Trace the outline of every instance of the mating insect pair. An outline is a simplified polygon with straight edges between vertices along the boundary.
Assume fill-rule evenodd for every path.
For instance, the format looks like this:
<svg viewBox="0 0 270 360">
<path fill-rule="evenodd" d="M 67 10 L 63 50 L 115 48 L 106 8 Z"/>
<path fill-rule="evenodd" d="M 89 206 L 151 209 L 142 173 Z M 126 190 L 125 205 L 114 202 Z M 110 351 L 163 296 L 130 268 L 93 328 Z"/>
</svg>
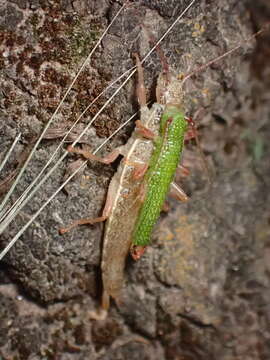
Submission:
<svg viewBox="0 0 270 360">
<path fill-rule="evenodd" d="M 136 188 L 136 191 L 134 191 L 134 194 L 138 193 L 137 194 L 136 199 L 144 198 L 145 196 L 144 192 L 147 193 L 147 191 L 142 189 L 144 188 L 141 186 L 140 186 Z M 122 195 L 122 197 L 126 202 L 129 197 L 134 203 L 134 200 L 131 195 L 130 197 L 124 190 Z M 144 135 L 143 139 L 146 143 L 147 140 L 148 142 L 152 147 L 153 145 L 153 144 L 152 140 L 146 139 Z M 140 174 L 141 173 L 143 173 L 143 169 L 140 170 L 142 171 L 138 171 L 139 174 L 135 174 L 139 179 L 144 177 Z M 120 257 L 124 258 L 124 255 L 121 254 L 121 251 L 119 256 L 116 256 L 116 260 L 118 261 Z M 130 171 L 133 175 L 133 179 L 134 177 L 134 165 L 133 167 Z M 112 261 L 109 257 L 108 264 L 108 268 Z M 117 246 L 116 245 L 114 242 L 110 245 L 113 247 Z M 165 129 L 165 135 L 168 136 L 167 131 L 169 129 Z M 125 214 L 127 213 L 123 211 L 119 214 L 123 216 L 124 212 Z M 127 226 L 130 227 L 130 224 L 127 220 Z M 117 187 L 116 186 L 115 191 L 119 190 L 119 187 Z M 110 219 L 106 222 L 108 223 L 107 226 L 109 226 L 109 223 Z M 132 210 L 133 203 L 131 203 L 131 208 Z M 133 180 L 133 184 L 137 182 Z M 161 108 L 160 112 L 164 111 Z M 41 211 L 43 207 L 44 209 L 44 207 L 42 204 Z M 17 238 L 20 236 L 18 235 L 16 238 Z M 144 162 L 148 162 L 146 161 L 141 161 Z M 152 111 L 156 114 L 156 112 Z M 167 125 L 169 124 L 167 121 Z M 121 263 L 121 262 L 122 261 L 118 262 Z M 151 161 L 150 164 L 151 166 Z M 118 253 L 119 255 L 119 250 Z"/>
<path fill-rule="evenodd" d="M 130 248 L 133 259 L 137 260 L 141 257 L 146 247 L 149 243 L 152 231 L 160 213 L 180 159 L 183 147 L 184 137 L 188 127 L 188 123 L 182 109 L 182 100 L 183 94 L 182 85 L 177 76 L 170 72 L 164 72 L 159 77 L 156 91 L 157 101 L 149 110 L 147 106 L 142 67 L 137 55 L 138 82 L 137 93 L 140 106 L 140 119 L 136 123 L 136 127 L 127 144 L 113 151 L 110 155 L 103 159 L 81 150 L 70 147 L 68 151 L 82 154 L 86 158 L 107 163 L 114 161 L 119 154 L 124 156 L 109 186 L 106 203 L 101 218 L 77 220 L 67 228 L 59 230 L 62 234 L 78 225 L 85 224 L 93 224 L 107 219 L 103 243 L 102 262 L 103 298 L 102 305 L 106 310 L 109 305 L 109 295 L 117 300 L 120 296 L 123 280 L 126 257 Z M 178 197 L 187 198 L 180 188 Z"/>
<path fill-rule="evenodd" d="M 119 217 L 111 215 L 107 223 L 107 229 L 111 229 L 111 233 L 105 239 L 104 244 L 102 266 L 104 286 L 104 305 L 106 302 L 106 294 L 116 297 L 119 292 L 123 282 L 123 273 L 126 255 L 130 246 L 130 239 L 122 226 L 115 226 L 114 221 L 123 218 L 124 214 L 130 213 L 133 219 L 129 221 L 125 220 L 125 225 L 128 231 L 133 228 L 131 223 L 136 218 L 135 213 L 141 206 L 147 190 L 142 184 L 147 165 L 150 161 L 151 153 L 153 149 L 153 134 L 158 137 L 158 133 L 161 115 L 164 110 L 161 105 L 154 105 L 151 110 L 147 109 L 145 96 L 139 91 L 142 110 L 141 119 L 142 127 L 139 122 L 137 128 L 137 133 L 141 133 L 140 136 L 136 135 L 136 139 L 128 150 L 128 146 L 122 148 L 122 153 L 128 152 L 130 156 L 126 155 L 123 164 L 124 171 L 120 171 L 121 165 L 118 172 L 119 176 L 116 175 L 110 186 L 114 190 L 109 192 L 109 196 L 103 214 L 102 220 L 107 217 L 110 209 L 117 208 L 122 212 Z M 4 257 L 20 236 L 34 220 L 53 197 L 53 195 L 43 204 L 36 213 L 16 235 L 1 253 L 0 258 Z M 41 174 L 37 177 L 27 190 L 31 191 L 36 182 L 38 189 L 59 164 L 60 161 L 64 159 L 65 153 L 61 158 L 45 176 L 40 179 Z M 15 215 L 9 211 L 5 215 L 2 228 L 4 229 L 11 222 Z M 25 192 L 16 203 L 18 209 L 15 211 L 20 211 L 27 201 Z M 141 253 L 140 243 L 134 244 L 133 251 L 134 257 L 138 257 Z M 165 119 L 165 132 L 161 135 L 165 138 L 167 137 L 170 121 Z M 126 174 L 129 178 L 131 190 L 126 189 L 125 178 Z M 126 245 L 122 247 L 119 238 L 119 234 L 123 234 L 123 241 Z M 140 73 L 141 79 L 139 82 L 143 88 L 142 71 L 140 67 Z M 117 196 L 111 201 L 110 194 L 116 192 Z M 40 141 L 39 139 L 31 153 L 35 151 Z M 153 129 L 150 133 L 146 128 L 151 128 L 153 123 Z M 132 154 L 140 154 L 137 159 Z M 28 164 L 30 157 L 28 158 L 24 166 Z M 102 219 L 95 219 L 94 222 L 100 221 Z M 122 208 L 121 205 L 122 199 L 124 203 Z M 89 127 L 94 120 L 93 118 L 88 127 Z M 46 169 L 51 160 L 45 166 Z M 31 192 L 29 198 L 33 197 Z M 106 286 L 106 275 L 108 280 Z M 155 219 L 151 219 L 152 224 Z M 144 246 L 148 240 L 146 238 Z M 116 246 L 116 241 L 120 244 Z M 165 93 L 161 95 L 167 96 Z M 112 224 L 110 227 L 110 219 Z M 60 191 L 61 187 L 56 192 Z M 109 275 L 107 276 L 106 271 Z"/>
<path fill-rule="evenodd" d="M 137 91 L 141 114 L 140 120 L 136 122 L 136 127 L 126 145 L 122 146 L 103 159 L 82 150 L 69 147 L 70 152 L 81 154 L 88 159 L 95 160 L 108 164 L 116 159 L 119 154 L 124 156 L 109 186 L 106 203 L 101 217 L 90 219 L 83 219 L 73 222 L 69 227 L 61 229 L 60 233 L 65 233 L 77 225 L 86 224 L 92 224 L 106 220 L 106 227 L 103 241 L 102 260 L 102 277 L 103 285 L 102 308 L 108 309 L 110 296 L 117 300 L 121 299 L 121 290 L 123 285 L 125 264 L 129 249 L 133 258 L 137 260 L 143 255 L 146 246 L 150 243 L 151 233 L 160 213 L 180 159 L 186 134 L 189 138 L 195 135 L 194 122 L 186 119 L 183 109 L 184 96 L 183 85 L 188 78 L 213 63 L 223 58 L 229 53 L 237 49 L 242 45 L 238 46 L 194 71 L 189 73 L 181 80 L 164 64 L 164 72 L 159 76 L 156 91 L 157 103 L 153 104 L 151 108 L 147 107 L 143 76 L 143 70 L 137 55 L 138 86 Z M 186 200 L 186 196 L 181 189 L 177 188 L 176 192 L 179 198 Z"/>
</svg>

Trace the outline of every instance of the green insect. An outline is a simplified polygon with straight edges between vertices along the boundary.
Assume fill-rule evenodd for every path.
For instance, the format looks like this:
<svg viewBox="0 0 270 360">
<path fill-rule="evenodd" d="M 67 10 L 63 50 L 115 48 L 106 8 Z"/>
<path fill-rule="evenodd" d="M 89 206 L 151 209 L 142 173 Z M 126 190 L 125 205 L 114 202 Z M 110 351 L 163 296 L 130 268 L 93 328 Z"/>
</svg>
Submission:
<svg viewBox="0 0 270 360">
<path fill-rule="evenodd" d="M 132 257 L 137 260 L 142 254 L 150 241 L 152 230 L 159 216 L 171 183 L 173 179 L 183 148 L 184 140 L 184 136 L 187 130 L 188 125 L 182 109 L 180 105 L 169 104 L 165 108 L 162 116 L 158 138 L 154 140 L 155 144 L 155 148 L 151 159 L 148 171 L 145 176 L 146 190 L 145 198 L 136 223 L 133 235 L 131 251 Z"/>
<path fill-rule="evenodd" d="M 160 125 L 159 136 L 153 139 L 155 147 L 152 155 L 147 173 L 145 175 L 143 192 L 144 192 L 143 202 L 133 232 L 130 253 L 134 260 L 138 260 L 144 252 L 146 247 L 150 242 L 151 234 L 154 226 L 159 216 L 182 153 L 185 136 L 187 132 L 189 123 L 191 130 L 188 134 L 188 138 L 196 137 L 196 132 L 192 119 L 186 120 L 181 104 L 184 94 L 182 88 L 185 81 L 193 74 L 202 70 L 213 63 L 218 61 L 238 49 L 242 45 L 238 45 L 224 54 L 208 62 L 191 73 L 187 74 L 182 82 L 173 74 L 168 72 L 168 67 L 162 54 L 161 57 L 165 71 L 160 77 L 158 81 L 157 96 L 157 101 L 164 106 L 163 112 Z M 137 60 L 138 74 L 143 71 Z M 260 34 L 263 30 L 252 35 L 250 39 Z M 164 94 L 161 94 L 163 88 L 167 88 Z"/>
<path fill-rule="evenodd" d="M 153 228 L 160 214 L 179 162 L 183 149 L 185 134 L 189 134 L 192 138 L 194 135 L 194 125 L 192 120 L 186 120 L 181 104 L 184 95 L 182 89 L 182 83 L 176 75 L 168 72 L 168 65 L 163 63 L 164 72 L 160 75 L 156 92 L 158 104 L 163 107 L 163 111 L 160 121 L 159 136 L 152 136 L 154 143 L 154 150 L 150 160 L 148 169 L 144 177 L 143 188 L 142 204 L 133 232 L 131 249 L 130 251 L 133 259 L 138 260 L 142 255 L 147 245 L 149 244 Z M 143 70 L 137 56 L 137 66 L 139 78 L 143 79 Z M 139 84 L 143 94 L 138 96 L 141 102 L 145 102 L 144 95 L 144 85 L 140 79 Z M 188 133 L 189 122 L 193 129 Z M 163 62 L 166 60 L 162 57 Z"/>
</svg>

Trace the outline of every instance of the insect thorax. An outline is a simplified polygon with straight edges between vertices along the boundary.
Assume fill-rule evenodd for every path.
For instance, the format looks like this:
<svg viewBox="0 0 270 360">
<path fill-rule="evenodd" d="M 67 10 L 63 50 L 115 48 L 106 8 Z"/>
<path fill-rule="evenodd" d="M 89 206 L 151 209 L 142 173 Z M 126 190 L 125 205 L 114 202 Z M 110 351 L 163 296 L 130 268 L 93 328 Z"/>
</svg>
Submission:
<svg viewBox="0 0 270 360">
<path fill-rule="evenodd" d="M 183 100 L 183 95 L 184 97 L 182 86 L 182 82 L 177 76 L 177 75 L 172 72 L 171 72 L 167 74 L 160 73 L 157 84 L 157 100 L 162 104 L 182 104 Z"/>
</svg>

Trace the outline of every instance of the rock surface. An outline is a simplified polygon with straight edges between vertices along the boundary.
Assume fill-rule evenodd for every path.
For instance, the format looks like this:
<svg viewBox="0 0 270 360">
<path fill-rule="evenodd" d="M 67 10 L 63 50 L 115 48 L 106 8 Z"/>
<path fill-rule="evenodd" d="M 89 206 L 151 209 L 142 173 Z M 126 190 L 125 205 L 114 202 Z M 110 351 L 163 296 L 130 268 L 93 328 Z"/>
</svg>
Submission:
<svg viewBox="0 0 270 360">
<path fill-rule="evenodd" d="M 269 97 L 268 34 L 250 41 L 232 55 L 199 73 L 186 83 L 185 106 L 188 116 L 203 108 L 197 118 L 202 149 L 206 155 L 212 181 L 209 185 L 196 145 L 187 145 L 183 161 L 191 169 L 190 177 L 178 179 L 191 199 L 186 205 L 169 199 L 170 211 L 162 215 L 153 233 L 153 244 L 138 263 L 128 260 L 122 307 L 113 305 L 106 320 L 94 321 L 91 315 L 98 305 L 100 298 L 100 261 L 103 225 L 83 226 L 63 236 L 58 235 L 58 228 L 80 217 L 94 217 L 100 215 L 109 181 L 116 167 L 91 163 L 65 187 L 26 231 L 1 263 L 0 286 L 0 355 L 5 359 L 192 359 L 250 360 L 269 358 L 269 260 L 270 256 L 269 193 Z M 1 156 L 6 152 L 18 132 L 23 134 L 6 169 L 1 176 L 2 181 L 12 174 L 52 114 L 79 67 L 120 6 L 121 2 L 89 1 L 5 0 L 0 11 L 0 58 L 1 74 L 0 111 Z M 139 52 L 141 59 L 151 47 L 145 26 L 158 39 L 188 3 L 171 0 L 166 2 L 144 1 L 130 4 L 119 17 L 72 89 L 45 140 L 41 142 L 29 169 L 19 183 L 12 197 L 13 202 L 36 176 L 60 141 L 59 137 L 106 85 L 134 64 L 132 53 Z M 214 2 L 201 0 L 196 2 L 161 44 L 170 67 L 183 75 L 238 44 L 266 23 L 270 10 L 267 1 L 241 2 L 234 0 Z M 94 149 L 138 108 L 135 93 L 135 79 L 131 80 L 106 109 L 83 138 L 83 143 Z M 73 164 L 75 156 L 69 155 L 1 237 L 1 249 L 63 181 L 69 164 Z M 155 81 L 162 68 L 158 56 L 154 52 L 144 65 L 149 101 L 154 99 Z M 119 132 L 103 150 L 102 155 L 126 141 L 132 129 L 132 124 Z M 81 120 L 86 125 L 104 102 L 102 97 Z M 77 125 L 73 137 L 84 125 Z M 4 193 L 8 187 L 8 183 L 0 186 Z"/>
</svg>

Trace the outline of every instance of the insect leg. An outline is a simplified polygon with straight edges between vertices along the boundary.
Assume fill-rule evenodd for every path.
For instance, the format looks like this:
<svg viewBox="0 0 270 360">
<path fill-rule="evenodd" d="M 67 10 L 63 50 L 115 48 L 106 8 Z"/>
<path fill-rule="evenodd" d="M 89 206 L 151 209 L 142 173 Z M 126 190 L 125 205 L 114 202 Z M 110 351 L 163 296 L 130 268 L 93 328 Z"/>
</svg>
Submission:
<svg viewBox="0 0 270 360">
<path fill-rule="evenodd" d="M 117 191 L 118 183 L 117 181 L 111 181 L 108 191 L 105 205 L 102 214 L 102 216 L 94 218 L 85 218 L 77 220 L 76 220 L 68 226 L 69 227 L 59 229 L 60 234 L 63 234 L 80 225 L 83 225 L 88 224 L 92 225 L 96 223 L 105 221 L 110 215 L 114 198 L 116 191 Z"/>
<path fill-rule="evenodd" d="M 141 107 L 144 106 L 146 106 L 146 92 L 144 84 L 144 79 L 143 70 L 139 57 L 137 53 L 134 54 L 134 55 L 136 59 L 136 64 L 138 75 L 138 82 L 136 90 L 137 92 L 138 101 Z"/>
<path fill-rule="evenodd" d="M 107 312 L 108 308 L 109 310 L 110 304 L 110 296 L 108 292 L 104 290 L 103 289 L 101 304 L 101 308 L 105 311 Z"/>
<path fill-rule="evenodd" d="M 148 164 L 137 164 L 136 166 L 135 164 L 134 170 L 132 175 L 134 179 L 135 180 L 142 179 L 145 174 L 149 166 Z"/>
<path fill-rule="evenodd" d="M 201 147 L 201 145 L 199 139 L 198 134 L 194 120 L 190 117 L 187 117 L 185 118 L 188 123 L 188 130 L 185 135 L 185 141 L 187 141 L 193 138 L 195 139 L 196 143 L 200 156 L 201 157 L 203 166 L 206 173 L 207 174 L 208 182 L 211 183 L 211 175 L 207 162 L 206 158 Z M 200 113 L 201 109 L 200 111 L 199 109 L 196 116 Z"/>
<path fill-rule="evenodd" d="M 75 147 L 77 148 L 71 147 L 73 146 L 68 146 L 67 151 L 73 153 L 79 154 L 83 156 L 84 158 L 97 161 L 105 164 L 109 164 L 115 161 L 117 157 L 121 154 L 122 154 L 123 148 L 122 146 L 119 147 L 115 149 L 105 157 L 103 158 L 97 156 L 88 151 Z"/>
<path fill-rule="evenodd" d="M 136 126 L 137 132 L 141 134 L 144 137 L 148 139 L 154 139 L 155 135 L 151 130 L 144 126 L 142 122 L 140 121 L 142 120 L 137 120 L 136 122 Z"/>
<path fill-rule="evenodd" d="M 188 197 L 180 186 L 173 182 L 170 187 L 169 196 L 171 196 L 178 200 L 182 202 L 184 202 L 188 201 L 189 198 Z"/>
<path fill-rule="evenodd" d="M 145 251 L 147 247 L 146 246 L 142 246 L 132 245 L 130 249 L 130 254 L 133 259 L 133 260 L 137 261 L 141 258 Z"/>
<path fill-rule="evenodd" d="M 181 173 L 182 176 L 187 176 L 191 173 L 190 172 L 189 170 L 186 166 L 182 165 L 179 164 L 176 170 L 177 175 L 179 173 Z"/>
</svg>

